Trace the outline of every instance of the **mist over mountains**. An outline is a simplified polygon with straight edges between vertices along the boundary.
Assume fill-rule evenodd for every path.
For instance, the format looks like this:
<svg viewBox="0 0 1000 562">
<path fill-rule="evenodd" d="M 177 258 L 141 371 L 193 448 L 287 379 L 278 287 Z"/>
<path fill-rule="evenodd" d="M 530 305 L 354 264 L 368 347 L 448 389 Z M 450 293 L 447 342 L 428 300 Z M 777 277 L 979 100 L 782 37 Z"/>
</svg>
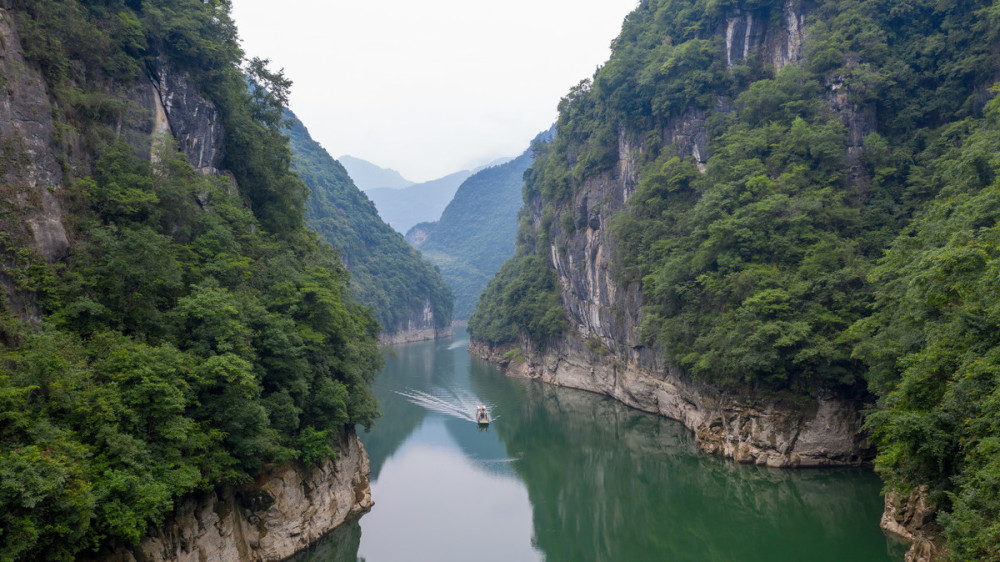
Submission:
<svg viewBox="0 0 1000 562">
<path fill-rule="evenodd" d="M 347 171 L 356 186 L 363 191 L 380 188 L 402 189 L 413 185 L 417 182 L 411 181 L 402 176 L 398 171 L 381 167 L 365 160 L 348 155 L 343 155 L 337 159 Z"/>
<path fill-rule="evenodd" d="M 417 223 L 437 220 L 462 183 L 473 174 L 470 170 L 462 170 L 435 180 L 412 185 L 403 189 L 379 188 L 366 191 L 366 195 L 374 202 L 382 219 L 403 235 Z"/>
</svg>

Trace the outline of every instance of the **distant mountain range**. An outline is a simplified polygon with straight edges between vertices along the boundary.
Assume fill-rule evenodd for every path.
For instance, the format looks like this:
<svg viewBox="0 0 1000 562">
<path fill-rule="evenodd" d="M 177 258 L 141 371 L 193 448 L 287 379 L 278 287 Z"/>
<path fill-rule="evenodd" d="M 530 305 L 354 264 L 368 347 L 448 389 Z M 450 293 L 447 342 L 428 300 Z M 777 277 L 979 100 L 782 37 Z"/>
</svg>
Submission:
<svg viewBox="0 0 1000 562">
<path fill-rule="evenodd" d="M 398 171 L 388 168 L 384 168 L 365 160 L 344 154 L 339 160 L 350 176 L 356 186 L 363 191 L 375 205 L 381 218 L 400 233 L 404 234 L 419 223 L 437 221 L 463 181 L 480 171 L 510 162 L 514 157 L 502 157 L 470 170 L 464 170 L 436 179 L 420 183 L 408 180 Z"/>
<path fill-rule="evenodd" d="M 472 171 L 464 170 L 435 180 L 412 185 L 403 189 L 380 188 L 368 190 L 366 194 L 375 204 L 382 219 L 401 234 L 406 232 L 415 225 L 422 222 L 436 221 L 455 194 L 462 182 L 472 175 Z"/>
<path fill-rule="evenodd" d="M 407 232 L 407 240 L 422 251 L 439 269 L 455 296 L 454 319 L 469 319 L 482 290 L 506 259 L 514 253 L 519 210 L 522 205 L 523 174 L 533 161 L 533 152 L 530 148 L 517 158 L 498 160 L 498 164 L 482 169 L 463 182 L 437 222 L 418 224 Z M 538 136 L 534 141 L 549 142 L 554 132 L 549 131 Z"/>
<path fill-rule="evenodd" d="M 293 167 L 311 192 L 306 204 L 305 216 L 310 226 L 338 250 L 345 265 L 350 271 L 351 290 L 359 302 L 372 307 L 385 332 L 396 335 L 415 330 L 445 329 L 451 322 L 452 297 L 449 289 L 436 269 L 391 228 L 380 219 L 375 207 L 355 185 L 345 169 L 311 138 L 306 128 L 292 113 L 288 111 L 290 144 Z"/>
<path fill-rule="evenodd" d="M 411 186 L 416 183 L 405 178 L 396 170 L 381 167 L 365 160 L 348 155 L 342 155 L 338 160 L 347 171 L 356 186 L 363 191 L 380 188 L 401 189 Z"/>
</svg>

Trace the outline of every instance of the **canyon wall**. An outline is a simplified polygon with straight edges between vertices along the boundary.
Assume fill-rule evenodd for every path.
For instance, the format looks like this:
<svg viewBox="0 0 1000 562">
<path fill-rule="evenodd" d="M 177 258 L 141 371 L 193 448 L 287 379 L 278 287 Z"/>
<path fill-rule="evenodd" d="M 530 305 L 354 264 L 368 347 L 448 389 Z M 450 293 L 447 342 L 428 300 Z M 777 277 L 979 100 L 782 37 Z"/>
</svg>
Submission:
<svg viewBox="0 0 1000 562">
<path fill-rule="evenodd" d="M 859 466 L 870 460 L 872 451 L 861 433 L 862 420 L 857 403 L 829 396 L 812 398 L 764 401 L 722 392 L 690 380 L 675 371 L 651 371 L 634 362 L 626 361 L 576 335 L 568 335 L 541 351 L 525 340 L 520 345 L 494 348 L 480 342 L 470 344 L 470 352 L 504 366 L 508 374 L 607 395 L 635 408 L 678 420 L 694 432 L 699 446 L 706 452 L 732 458 L 738 462 L 778 467 Z"/>
<path fill-rule="evenodd" d="M 179 506 L 170 520 L 150 533 L 136 546 L 111 548 L 94 559 L 109 562 L 222 562 L 235 560 L 258 562 L 270 562 L 283 560 L 306 548 L 350 518 L 365 512 L 373 505 L 369 483 L 369 459 L 354 431 L 341 438 L 336 460 L 309 467 L 287 465 L 273 468 L 261 476 L 251 485 L 242 489 L 230 489 L 189 497 Z"/>
<path fill-rule="evenodd" d="M 351 517 L 372 507 L 368 456 L 353 430 L 345 431 L 336 445 L 337 457 L 318 466 L 284 465 L 270 468 L 244 489 L 226 488 L 193 494 L 182 500 L 171 517 L 134 546 L 113 545 L 90 559 L 114 561 L 280 561 L 307 547 Z M 33 290 L 25 280 L 33 259 L 56 263 L 66 259 L 73 244 L 74 220 L 68 187 L 73 178 L 90 176 L 93 154 L 88 154 L 74 129 L 57 122 L 52 93 L 37 65 L 27 61 L 9 2 L 0 7 L 0 298 L 13 314 L 32 323 L 42 320 Z M 226 175 L 220 168 L 225 153 L 224 132 L 219 111 L 200 91 L 193 80 L 162 56 L 146 68 L 148 73 L 125 91 L 108 91 L 123 101 L 125 108 L 111 128 L 140 156 L 156 163 L 159 145 L 172 138 L 194 169 L 204 174 Z M 415 328 L 422 328 L 428 313 L 424 310 L 413 312 Z M 21 248 L 30 249 L 33 256 L 26 258 Z"/>
</svg>

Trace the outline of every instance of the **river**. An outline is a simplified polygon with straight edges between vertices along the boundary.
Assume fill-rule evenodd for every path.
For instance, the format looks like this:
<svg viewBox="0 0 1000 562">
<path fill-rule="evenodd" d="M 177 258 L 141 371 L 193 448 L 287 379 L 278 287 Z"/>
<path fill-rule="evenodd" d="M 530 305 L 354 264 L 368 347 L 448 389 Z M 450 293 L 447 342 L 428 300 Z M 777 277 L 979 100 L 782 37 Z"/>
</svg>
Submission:
<svg viewBox="0 0 1000 562">
<path fill-rule="evenodd" d="M 868 469 L 780 470 L 741 465 L 699 452 L 691 432 L 675 421 L 632 410 L 606 397 L 507 377 L 487 362 L 468 356 L 466 332 L 458 330 L 453 340 L 395 346 L 374 386 L 383 416 L 361 438 L 371 458 L 374 508 L 360 519 L 346 524 L 297 558 L 294 562 L 394 562 L 412 560 L 476 562 L 546 560 L 550 562 L 623 561 L 831 561 L 902 561 L 904 547 L 880 533 L 878 524 L 882 509 L 879 478 Z M 483 432 L 472 420 L 478 403 L 487 404 L 494 422 Z"/>
</svg>

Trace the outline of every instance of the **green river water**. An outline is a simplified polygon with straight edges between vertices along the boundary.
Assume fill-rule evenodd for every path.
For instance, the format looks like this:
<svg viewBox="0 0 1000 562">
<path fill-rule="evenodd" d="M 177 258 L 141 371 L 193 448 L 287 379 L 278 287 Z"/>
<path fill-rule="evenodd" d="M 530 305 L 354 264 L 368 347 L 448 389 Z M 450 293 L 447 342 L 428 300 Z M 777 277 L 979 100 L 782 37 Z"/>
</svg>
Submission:
<svg viewBox="0 0 1000 562">
<path fill-rule="evenodd" d="M 776 470 L 742 465 L 699 452 L 691 432 L 674 421 L 639 412 L 602 396 L 505 377 L 497 368 L 466 353 L 467 335 L 460 330 L 452 340 L 397 346 L 374 384 L 383 416 L 362 439 L 370 455 L 375 506 L 368 514 L 341 527 L 307 552 L 295 557 L 295 562 L 342 561 L 391 562 L 417 560 L 476 562 L 546 560 L 551 562 L 618 561 L 901 561 L 905 547 L 885 537 L 877 527 L 882 509 L 879 478 L 869 470 L 849 469 Z M 482 432 L 471 419 L 479 402 L 487 405 L 495 421 Z"/>
</svg>

